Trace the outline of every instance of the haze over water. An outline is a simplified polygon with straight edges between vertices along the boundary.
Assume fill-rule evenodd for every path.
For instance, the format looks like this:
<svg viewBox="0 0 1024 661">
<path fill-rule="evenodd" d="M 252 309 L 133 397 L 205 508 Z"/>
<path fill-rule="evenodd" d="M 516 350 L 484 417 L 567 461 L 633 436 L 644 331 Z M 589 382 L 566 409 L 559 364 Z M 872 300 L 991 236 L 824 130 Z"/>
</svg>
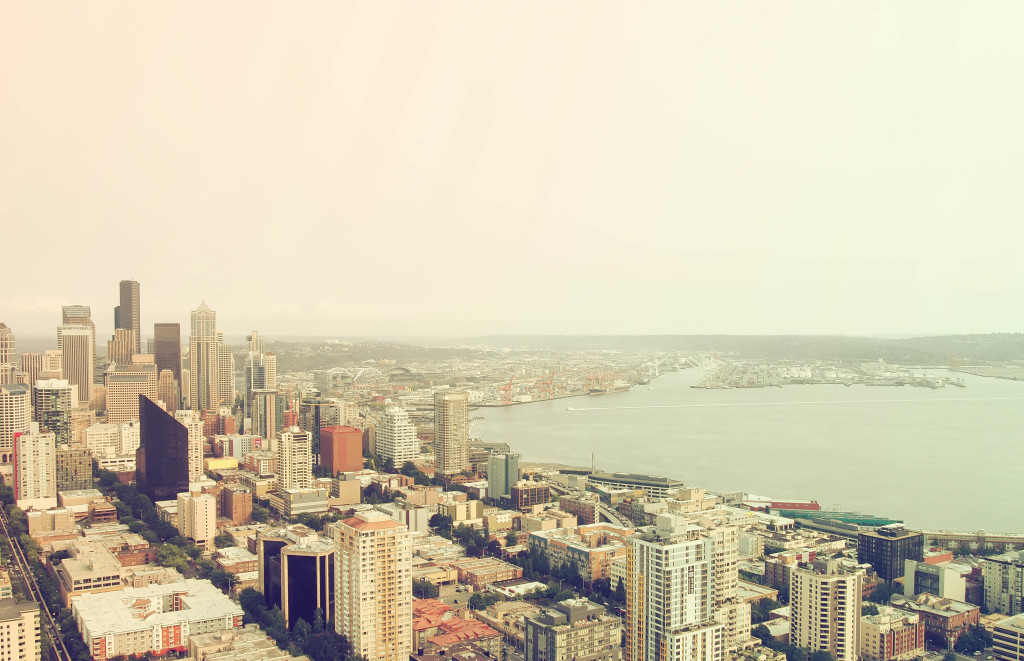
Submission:
<svg viewBox="0 0 1024 661">
<path fill-rule="evenodd" d="M 962 375 L 968 388 L 869 387 L 861 385 L 792 385 L 781 388 L 710 390 L 689 388 L 701 376 L 696 369 L 667 374 L 625 393 L 562 399 L 501 408 L 482 408 L 473 415 L 485 417 L 473 425 L 472 434 L 486 441 L 506 442 L 527 461 L 558 462 L 589 466 L 596 451 L 598 469 L 664 475 L 716 491 L 740 491 L 782 499 L 814 499 L 825 508 L 833 506 L 905 520 L 908 525 L 922 528 L 1024 532 L 1024 509 L 1020 505 L 1021 470 L 1024 465 L 1024 383 Z"/>
</svg>

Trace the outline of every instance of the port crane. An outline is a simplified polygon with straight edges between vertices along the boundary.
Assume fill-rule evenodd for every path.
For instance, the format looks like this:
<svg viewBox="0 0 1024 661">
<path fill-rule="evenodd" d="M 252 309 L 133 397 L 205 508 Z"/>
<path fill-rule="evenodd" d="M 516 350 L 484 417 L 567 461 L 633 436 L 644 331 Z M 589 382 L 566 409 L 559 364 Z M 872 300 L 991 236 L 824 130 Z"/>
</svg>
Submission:
<svg viewBox="0 0 1024 661">
<path fill-rule="evenodd" d="M 550 398 L 554 396 L 553 380 L 556 372 L 553 370 L 546 381 L 540 381 L 535 384 L 538 386 L 538 394 L 545 397 Z"/>
<path fill-rule="evenodd" d="M 514 378 L 514 375 L 510 377 L 509 381 L 506 385 L 499 389 L 501 395 L 501 399 L 503 403 L 508 404 L 512 402 L 512 386 Z"/>
</svg>

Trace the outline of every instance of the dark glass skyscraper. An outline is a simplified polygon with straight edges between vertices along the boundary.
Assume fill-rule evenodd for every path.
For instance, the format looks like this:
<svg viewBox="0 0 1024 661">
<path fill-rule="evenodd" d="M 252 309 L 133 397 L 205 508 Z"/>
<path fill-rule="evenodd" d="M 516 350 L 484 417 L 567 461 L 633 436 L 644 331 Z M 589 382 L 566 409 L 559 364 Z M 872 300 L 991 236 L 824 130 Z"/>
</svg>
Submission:
<svg viewBox="0 0 1024 661">
<path fill-rule="evenodd" d="M 141 353 L 140 299 L 140 291 L 138 281 L 122 280 L 119 285 L 120 305 L 115 308 L 115 328 L 135 330 L 135 354 Z"/>
<path fill-rule="evenodd" d="M 181 368 L 181 350 L 180 323 L 154 323 L 154 351 L 158 374 L 164 370 L 170 370 L 173 374 L 180 394 L 182 389 Z M 176 408 L 180 406 L 180 401 L 174 403 Z"/>
<path fill-rule="evenodd" d="M 152 501 L 176 499 L 178 493 L 188 491 L 189 481 L 188 429 L 147 397 L 139 395 L 139 405 L 141 442 L 136 454 L 137 461 L 136 478 L 138 491 L 148 496 Z"/>
</svg>

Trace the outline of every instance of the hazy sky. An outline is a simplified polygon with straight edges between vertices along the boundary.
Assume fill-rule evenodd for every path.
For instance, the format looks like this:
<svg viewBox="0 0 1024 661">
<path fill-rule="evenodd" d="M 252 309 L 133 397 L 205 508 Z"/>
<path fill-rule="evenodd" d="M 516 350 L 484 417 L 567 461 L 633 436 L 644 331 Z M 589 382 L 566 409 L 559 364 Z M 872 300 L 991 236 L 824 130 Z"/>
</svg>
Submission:
<svg viewBox="0 0 1024 661">
<path fill-rule="evenodd" d="M 103 340 L 110 331 L 120 278 L 140 280 L 144 337 L 156 321 L 182 321 L 205 298 L 226 333 L 401 335 L 507 333 L 917 333 L 1021 331 L 1024 324 L 1024 91 L 1023 2 L 566 2 L 253 2 L 4 2 L 0 7 L 0 240 L 5 270 L 0 297 L 0 319 L 23 334 L 51 334 L 64 303 L 90 303 Z"/>
</svg>

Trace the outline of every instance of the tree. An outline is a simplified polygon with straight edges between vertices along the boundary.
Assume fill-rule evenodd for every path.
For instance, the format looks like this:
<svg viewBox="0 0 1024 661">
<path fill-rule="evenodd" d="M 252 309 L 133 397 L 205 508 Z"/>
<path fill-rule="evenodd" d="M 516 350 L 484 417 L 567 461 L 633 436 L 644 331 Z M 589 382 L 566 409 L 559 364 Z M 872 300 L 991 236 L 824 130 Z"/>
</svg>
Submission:
<svg viewBox="0 0 1024 661">
<path fill-rule="evenodd" d="M 877 605 L 871 603 L 867 603 L 862 605 L 862 616 L 879 615 L 879 610 Z"/>
<path fill-rule="evenodd" d="M 836 661 L 835 656 L 829 652 L 824 650 L 816 650 L 818 651 L 811 652 L 808 656 L 808 661 Z"/>
<path fill-rule="evenodd" d="M 954 652 L 948 651 L 943 655 L 943 661 L 958 661 L 958 656 Z"/>
<path fill-rule="evenodd" d="M 770 631 L 766 625 L 762 624 L 757 624 L 751 631 L 752 636 L 759 639 L 763 645 L 768 646 L 770 641 L 774 641 Z"/>
<path fill-rule="evenodd" d="M 873 602 L 880 604 L 888 604 L 892 595 L 898 593 L 898 590 L 887 583 L 880 583 L 872 592 L 868 599 Z"/>
<path fill-rule="evenodd" d="M 221 533 L 215 536 L 214 541 L 216 548 L 220 549 L 221 548 L 231 547 L 235 546 L 234 538 L 231 534 L 224 532 L 226 533 Z"/>
<path fill-rule="evenodd" d="M 518 537 L 515 532 L 510 530 L 506 535 L 506 546 L 514 546 L 518 544 Z"/>
<path fill-rule="evenodd" d="M 312 627 L 314 634 L 319 634 L 323 632 L 325 628 L 325 614 L 323 608 L 316 608 L 314 611 L 314 618 Z"/>
<path fill-rule="evenodd" d="M 312 628 L 310 624 L 300 617 L 296 622 L 292 629 L 292 637 L 301 645 L 312 633 Z"/>
<path fill-rule="evenodd" d="M 259 506 L 254 505 L 251 514 L 251 521 L 258 523 L 266 523 L 270 518 L 268 510 Z"/>
<path fill-rule="evenodd" d="M 623 579 L 620 577 L 615 588 L 614 597 L 617 602 L 624 603 L 626 600 L 626 593 Z"/>
<path fill-rule="evenodd" d="M 469 608 L 472 610 L 482 610 L 486 608 L 486 605 L 482 595 L 479 593 L 474 593 L 470 596 L 469 603 Z"/>
<path fill-rule="evenodd" d="M 413 582 L 413 596 L 418 599 L 437 598 L 439 593 L 438 587 L 429 581 L 421 579 L 415 579 Z"/>
</svg>

